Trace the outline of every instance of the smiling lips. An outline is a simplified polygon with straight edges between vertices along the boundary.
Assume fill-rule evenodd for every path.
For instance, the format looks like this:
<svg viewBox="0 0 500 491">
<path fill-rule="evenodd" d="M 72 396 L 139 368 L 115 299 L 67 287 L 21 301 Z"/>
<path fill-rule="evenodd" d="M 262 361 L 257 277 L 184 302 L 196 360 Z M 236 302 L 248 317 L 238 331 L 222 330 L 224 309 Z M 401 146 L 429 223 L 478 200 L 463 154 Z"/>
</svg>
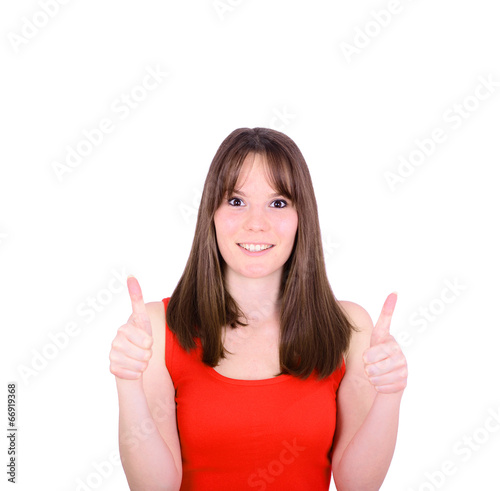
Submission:
<svg viewBox="0 0 500 491">
<path fill-rule="evenodd" d="M 268 244 L 252 244 L 240 243 L 239 246 L 250 252 L 260 252 L 271 248 L 275 246 Z"/>
</svg>

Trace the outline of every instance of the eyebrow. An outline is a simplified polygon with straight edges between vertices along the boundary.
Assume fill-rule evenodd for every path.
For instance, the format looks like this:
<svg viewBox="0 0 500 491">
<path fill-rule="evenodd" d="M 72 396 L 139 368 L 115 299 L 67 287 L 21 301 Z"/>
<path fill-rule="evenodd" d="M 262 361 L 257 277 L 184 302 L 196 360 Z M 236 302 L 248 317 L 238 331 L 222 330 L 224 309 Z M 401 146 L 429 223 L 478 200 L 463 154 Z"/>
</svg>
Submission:
<svg viewBox="0 0 500 491">
<path fill-rule="evenodd" d="M 234 188 L 234 193 L 241 195 L 241 196 L 246 198 L 247 196 L 241 190 L 235 189 Z M 269 194 L 269 198 L 279 197 L 280 196 L 285 196 L 280 193 L 275 193 L 270 195 Z"/>
</svg>

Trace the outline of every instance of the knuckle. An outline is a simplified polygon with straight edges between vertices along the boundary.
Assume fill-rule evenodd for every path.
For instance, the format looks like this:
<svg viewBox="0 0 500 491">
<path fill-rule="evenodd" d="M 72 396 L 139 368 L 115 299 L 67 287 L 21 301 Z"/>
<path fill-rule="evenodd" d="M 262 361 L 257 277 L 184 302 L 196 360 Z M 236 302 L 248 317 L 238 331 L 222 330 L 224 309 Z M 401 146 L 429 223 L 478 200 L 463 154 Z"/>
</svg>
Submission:
<svg viewBox="0 0 500 491">
<path fill-rule="evenodd" d="M 398 343 L 394 341 L 393 340 L 390 344 L 390 348 L 393 353 L 397 353 L 401 351 Z"/>
<path fill-rule="evenodd" d="M 150 349 L 153 345 L 153 340 L 152 336 L 148 335 L 147 335 L 145 339 L 145 345 L 147 349 Z"/>
<path fill-rule="evenodd" d="M 393 352 L 391 344 L 388 342 L 387 342 L 382 345 L 381 346 L 384 354 L 390 356 Z"/>
<path fill-rule="evenodd" d="M 127 323 L 118 328 L 118 334 L 125 334 L 129 329 L 131 324 Z"/>
</svg>

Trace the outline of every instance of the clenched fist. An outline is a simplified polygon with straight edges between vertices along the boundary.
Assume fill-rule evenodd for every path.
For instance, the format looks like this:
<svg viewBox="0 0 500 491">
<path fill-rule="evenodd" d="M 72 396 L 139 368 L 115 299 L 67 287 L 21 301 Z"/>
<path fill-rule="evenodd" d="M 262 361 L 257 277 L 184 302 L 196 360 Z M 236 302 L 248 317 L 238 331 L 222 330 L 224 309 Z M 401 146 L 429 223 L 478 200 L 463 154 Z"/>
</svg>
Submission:
<svg viewBox="0 0 500 491">
<path fill-rule="evenodd" d="M 109 355 L 110 363 L 110 372 L 120 379 L 131 380 L 136 380 L 142 378 L 142 373 L 146 370 L 149 361 L 152 355 L 152 347 L 153 343 L 151 323 L 147 313 L 139 283 L 135 277 L 129 276 L 127 279 L 127 284 L 132 306 L 132 314 L 128 320 L 127 323 L 118 328 L 117 334 L 112 343 L 112 347 Z"/>
</svg>

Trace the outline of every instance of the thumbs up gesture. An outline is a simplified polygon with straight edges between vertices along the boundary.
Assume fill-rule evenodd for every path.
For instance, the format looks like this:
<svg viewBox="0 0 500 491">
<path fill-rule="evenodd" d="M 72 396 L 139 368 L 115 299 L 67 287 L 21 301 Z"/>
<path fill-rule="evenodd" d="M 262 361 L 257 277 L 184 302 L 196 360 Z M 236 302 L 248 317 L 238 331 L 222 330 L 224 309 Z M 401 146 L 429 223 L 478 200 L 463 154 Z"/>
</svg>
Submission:
<svg viewBox="0 0 500 491">
<path fill-rule="evenodd" d="M 387 298 L 383 306 L 382 311 L 371 335 L 370 346 L 363 354 L 363 359 L 365 366 L 365 372 L 370 382 L 378 392 L 388 394 L 400 392 L 404 390 L 407 384 L 407 378 L 408 372 L 406 359 L 400 347 L 394 338 L 390 333 L 390 325 L 397 298 L 396 293 L 391 293 Z"/>
<path fill-rule="evenodd" d="M 135 277 L 129 276 L 127 279 L 127 284 L 132 306 L 132 314 L 126 324 L 118 328 L 117 334 L 113 341 L 109 357 L 110 361 L 110 371 L 117 377 L 121 379 L 132 380 L 140 379 L 147 367 L 152 354 L 152 348 L 153 342 L 151 322 L 144 302 L 140 285 Z"/>
</svg>

